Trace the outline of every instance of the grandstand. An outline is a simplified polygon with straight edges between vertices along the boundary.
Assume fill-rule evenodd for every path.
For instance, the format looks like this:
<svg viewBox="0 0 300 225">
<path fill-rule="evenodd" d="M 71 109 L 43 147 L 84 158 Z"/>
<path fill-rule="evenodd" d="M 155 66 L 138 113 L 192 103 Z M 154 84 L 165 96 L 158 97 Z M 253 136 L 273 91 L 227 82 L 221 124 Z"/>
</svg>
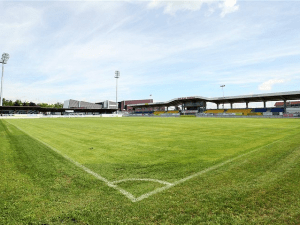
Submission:
<svg viewBox="0 0 300 225">
<path fill-rule="evenodd" d="M 156 111 L 152 114 L 156 115 L 160 115 L 166 112 L 164 111 Z"/>
<path fill-rule="evenodd" d="M 300 105 L 300 100 L 294 104 L 287 101 L 290 100 L 296 100 L 300 99 L 300 91 L 294 91 L 292 92 L 283 92 L 262 94 L 252 95 L 245 95 L 226 97 L 209 98 L 200 96 L 185 97 L 172 99 L 168 101 L 164 102 L 137 104 L 127 105 L 133 108 L 134 112 L 141 111 L 149 111 L 149 108 L 164 107 L 168 110 L 169 107 L 181 108 L 181 114 L 195 114 L 199 113 L 210 114 L 223 114 L 246 115 L 279 115 L 289 113 L 289 108 L 286 106 L 293 105 Z M 283 103 L 279 109 L 273 108 L 267 108 L 265 104 L 269 101 L 277 101 L 282 99 Z M 247 105 L 251 102 L 263 102 L 263 107 L 261 110 L 260 108 L 250 109 Z M 233 106 L 236 103 L 245 103 L 246 107 L 243 109 L 234 109 Z M 206 109 L 207 102 L 214 103 L 217 105 L 217 109 Z M 230 104 L 230 109 L 219 109 L 220 104 Z M 161 110 L 157 110 L 158 112 L 154 111 L 154 115 L 162 115 Z M 294 113 L 298 110 L 293 110 Z"/>
<path fill-rule="evenodd" d="M 255 115 L 259 116 L 266 115 L 283 115 L 284 109 L 282 108 L 252 108 L 247 109 L 221 109 L 223 110 L 218 109 L 214 109 L 206 110 L 205 113 L 208 114 L 212 114 L 217 115 L 215 114 L 230 115 L 238 115 L 251 116 Z M 289 112 L 289 108 L 287 108 L 287 113 L 292 113 L 294 112 Z"/>
<path fill-rule="evenodd" d="M 215 114 L 224 113 L 224 109 L 209 109 L 211 110 L 207 110 L 203 113 L 210 113 Z"/>
<path fill-rule="evenodd" d="M 293 92 L 284 92 L 253 95 L 245 95 L 241 96 L 209 98 L 197 96 L 177 98 L 164 102 L 153 102 L 153 99 L 135 100 L 125 100 L 118 103 L 118 108 L 125 112 L 142 115 L 169 116 L 181 114 L 182 115 L 226 115 L 249 116 L 269 116 L 276 115 L 294 117 L 300 116 L 300 101 L 287 101 L 290 100 L 296 100 L 300 99 L 300 91 L 295 91 Z M 0 114 L 38 114 L 40 113 L 49 115 L 50 114 L 62 115 L 70 113 L 96 114 L 111 113 L 117 111 L 117 105 L 115 102 L 107 100 L 103 102 L 93 103 L 69 99 L 69 100 L 64 101 L 63 109 L 51 108 L 44 108 L 37 106 L 22 106 L 0 107 Z M 249 108 L 248 105 L 251 102 L 263 102 L 263 108 Z M 266 101 L 284 100 L 281 102 L 276 102 L 274 107 L 266 108 Z M 217 109 L 207 109 L 206 107 L 208 102 L 217 104 Z M 246 107 L 244 108 L 235 108 L 232 106 L 236 103 L 245 103 Z M 218 107 L 222 104 L 230 104 L 230 109 L 221 109 Z"/>
<path fill-rule="evenodd" d="M 100 108 L 96 109 L 76 108 L 48 108 L 37 106 L 3 106 L 1 107 L 0 108 L 0 116 L 3 115 L 13 115 L 18 114 L 18 115 L 22 114 L 35 115 L 33 114 L 53 115 L 64 115 L 72 113 L 84 114 L 88 115 L 89 113 L 90 115 L 97 114 L 110 114 L 116 111 L 116 109 L 106 109 Z"/>
<path fill-rule="evenodd" d="M 251 113 L 252 109 L 228 109 L 226 113 L 232 113 L 236 114 L 249 115 L 247 114 Z"/>
<path fill-rule="evenodd" d="M 169 111 L 165 112 L 165 113 L 170 114 L 178 114 L 179 112 L 179 110 L 173 110 Z"/>
</svg>

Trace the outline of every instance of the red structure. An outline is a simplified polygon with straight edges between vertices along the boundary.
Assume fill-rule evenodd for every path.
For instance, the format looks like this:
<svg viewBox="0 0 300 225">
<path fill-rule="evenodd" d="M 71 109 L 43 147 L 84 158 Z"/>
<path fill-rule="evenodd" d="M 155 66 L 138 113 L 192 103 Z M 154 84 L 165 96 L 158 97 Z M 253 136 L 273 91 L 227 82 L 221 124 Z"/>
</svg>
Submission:
<svg viewBox="0 0 300 225">
<path fill-rule="evenodd" d="M 133 109 L 132 107 L 128 107 L 127 105 L 136 104 L 149 103 L 153 103 L 153 99 L 145 99 L 143 100 L 125 100 L 121 101 L 121 103 L 120 110 L 122 111 L 126 111 L 130 112 L 134 110 Z"/>
<path fill-rule="evenodd" d="M 289 107 L 300 107 L 300 101 L 295 101 L 291 102 L 286 102 L 286 106 Z M 275 105 L 275 107 L 283 107 L 284 106 L 284 102 L 276 102 Z"/>
</svg>

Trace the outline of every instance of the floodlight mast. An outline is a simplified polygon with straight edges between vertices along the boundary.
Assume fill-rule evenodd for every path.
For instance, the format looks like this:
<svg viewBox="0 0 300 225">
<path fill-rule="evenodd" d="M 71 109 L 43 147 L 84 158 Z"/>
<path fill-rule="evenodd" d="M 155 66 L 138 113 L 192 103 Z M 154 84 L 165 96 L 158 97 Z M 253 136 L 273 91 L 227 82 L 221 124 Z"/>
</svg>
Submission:
<svg viewBox="0 0 300 225">
<path fill-rule="evenodd" d="M 118 108 L 117 93 L 118 83 L 118 79 L 120 76 L 120 72 L 119 71 L 115 71 L 116 85 L 116 99 L 117 113 L 118 115 Z"/>
<path fill-rule="evenodd" d="M 0 100 L 0 106 L 3 106 L 2 97 L 3 88 L 3 84 L 4 68 L 4 64 L 7 64 L 7 62 L 9 58 L 9 54 L 8 53 L 4 53 L 3 52 L 2 57 L 0 61 L 1 64 L 2 62 L 2 70 L 1 85 Z"/>
<path fill-rule="evenodd" d="M 224 89 L 225 85 L 220 85 L 221 89 L 222 87 L 223 94 L 223 110 L 224 108 L 224 90 L 223 87 Z"/>
</svg>

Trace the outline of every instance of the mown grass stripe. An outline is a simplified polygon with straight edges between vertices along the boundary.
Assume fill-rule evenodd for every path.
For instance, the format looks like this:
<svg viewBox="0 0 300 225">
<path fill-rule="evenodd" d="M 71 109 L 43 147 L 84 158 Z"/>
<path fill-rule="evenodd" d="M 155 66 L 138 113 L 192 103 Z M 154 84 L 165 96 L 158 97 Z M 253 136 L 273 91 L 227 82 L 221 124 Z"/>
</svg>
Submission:
<svg viewBox="0 0 300 225">
<path fill-rule="evenodd" d="M 10 120 L 10 123 L 15 124 L 32 135 L 47 143 L 81 164 L 112 182 L 134 178 L 146 177 L 173 182 L 177 182 L 192 175 L 225 162 L 240 155 L 261 147 L 265 148 L 193 178 L 146 199 L 134 203 L 118 191 L 109 187 L 99 180 L 45 145 L 29 136 L 4 120 L 0 121 L 0 171 L 0 220 L 0 224 L 211 224 L 300 224 L 300 192 L 299 188 L 300 178 L 300 148 L 299 120 L 268 120 L 194 119 L 189 121 L 175 120 L 138 119 L 106 120 L 94 119 L 87 119 L 33 120 Z M 165 185 L 157 182 L 133 180 L 116 184 L 136 196 L 141 196 Z M 165 154 L 157 157 L 172 156 L 161 162 L 167 166 L 163 168 L 156 162 L 148 164 L 130 152 L 139 151 L 140 156 L 145 157 L 148 151 L 153 152 L 153 156 L 157 156 L 155 149 L 137 145 L 141 140 L 147 142 L 155 141 L 156 147 L 162 147 Z M 84 160 L 92 153 L 99 153 L 99 159 L 87 165 Z M 103 151 L 110 157 L 116 151 L 124 153 L 121 158 L 112 157 L 110 162 Z M 173 147 L 183 152 L 173 162 Z M 189 153 L 194 165 L 189 160 L 179 160 Z M 82 158 L 77 158 L 72 148 L 81 150 L 78 155 Z M 264 146 L 284 137 L 283 140 L 267 147 Z M 175 132 L 161 133 L 157 126 L 164 132 L 170 128 Z M 209 159 L 205 153 L 213 153 L 212 156 L 220 155 Z M 111 136 L 115 145 L 107 145 Z M 191 143 L 184 148 L 179 144 L 187 142 Z M 203 164 L 203 158 L 209 160 L 210 163 Z M 207 140 L 202 146 L 200 140 Z M 132 147 L 124 150 L 126 144 Z M 205 152 L 201 148 L 208 146 Z M 232 144 L 237 147 L 232 151 Z M 93 152 L 87 149 L 94 147 Z M 138 131 L 131 130 L 134 126 Z M 114 137 L 121 137 L 118 141 Z M 127 153 L 127 158 L 123 157 Z"/>
<path fill-rule="evenodd" d="M 219 168 L 236 160 L 253 153 L 258 151 L 264 148 L 274 144 L 280 141 L 285 138 L 282 138 L 275 141 L 264 146 L 262 146 L 249 152 L 242 154 L 226 161 L 208 168 L 192 175 L 186 177 L 177 181 L 173 182 L 173 183 L 157 189 L 151 192 L 145 193 L 147 194 L 142 195 L 135 199 L 135 202 L 140 201 L 160 192 L 164 191 L 179 184 L 183 183 L 189 180 L 197 177 L 206 173 L 214 170 Z M 299 133 L 291 135 L 296 135 Z"/>
<path fill-rule="evenodd" d="M 167 186 L 156 189 L 150 192 L 144 194 L 138 197 L 135 196 L 129 192 L 121 188 L 115 184 L 128 180 L 142 181 L 144 180 L 157 182 L 157 179 L 152 179 L 140 178 L 142 179 L 132 178 L 126 179 L 112 182 L 102 176 L 79 163 L 75 161 L 55 148 L 44 142 L 36 137 L 32 136 L 28 133 L 16 125 L 12 124 L 7 121 L 10 124 L 14 126 L 29 136 L 43 144 L 64 157 L 66 159 L 82 169 L 86 172 L 92 175 L 99 180 L 100 180 L 107 184 L 108 186 L 113 188 L 121 193 L 133 202 L 137 202 L 147 198 L 153 195 L 161 192 L 189 180 L 211 171 L 219 168 L 231 162 L 248 155 L 253 153 L 268 146 L 272 145 L 280 141 L 286 137 L 281 138 L 268 144 L 255 149 L 249 152 L 242 154 L 218 164 L 210 167 L 201 171 L 186 177 L 172 183 L 161 181 L 159 181 Z"/>
<path fill-rule="evenodd" d="M 78 167 L 82 169 L 86 172 L 90 174 L 99 180 L 103 181 L 105 184 L 117 190 L 128 198 L 132 201 L 134 202 L 136 199 L 133 195 L 125 190 L 114 184 L 105 178 L 98 174 L 94 172 L 88 168 L 75 161 L 55 148 L 46 143 L 39 139 L 31 135 L 16 125 L 11 124 L 10 122 L 6 121 L 6 122 L 15 127 L 32 138 L 38 141 L 49 148 L 62 156 L 69 161 L 74 164 Z"/>
</svg>

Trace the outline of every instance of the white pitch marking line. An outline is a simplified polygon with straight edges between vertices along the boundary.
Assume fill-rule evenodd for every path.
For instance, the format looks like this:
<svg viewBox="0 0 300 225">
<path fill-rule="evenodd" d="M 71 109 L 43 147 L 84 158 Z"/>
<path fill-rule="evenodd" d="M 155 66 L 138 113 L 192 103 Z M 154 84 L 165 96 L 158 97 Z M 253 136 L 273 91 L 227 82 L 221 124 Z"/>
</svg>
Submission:
<svg viewBox="0 0 300 225">
<path fill-rule="evenodd" d="M 191 179 L 218 168 L 231 162 L 242 157 L 253 153 L 265 147 L 273 144 L 286 137 L 284 137 L 268 144 L 233 158 L 221 163 L 208 168 L 199 172 L 186 177 L 177 181 L 172 184 L 172 183 L 165 182 L 167 186 L 159 188 L 158 188 L 153 191 L 147 193 L 140 196 L 136 198 L 129 192 L 115 185 L 115 183 L 119 183 L 125 181 L 130 180 L 130 179 L 128 179 L 112 182 L 109 181 L 105 178 L 87 168 L 63 154 L 59 151 L 53 147 L 35 137 L 32 136 L 17 126 L 12 124 L 11 123 L 7 121 L 10 124 L 14 126 L 34 139 L 42 143 L 59 154 L 61 155 L 69 161 L 73 163 L 98 179 L 106 183 L 108 186 L 113 188 L 117 190 L 128 198 L 133 202 L 137 202 L 149 197 L 153 195 L 168 189 L 184 182 Z M 156 182 L 161 180 L 149 179 L 148 180 L 154 181 Z M 132 178 L 131 180 L 135 179 L 136 178 Z M 138 179 L 141 180 L 143 179 Z"/>
<path fill-rule="evenodd" d="M 201 175 L 213 170 L 217 169 L 220 167 L 247 155 L 251 154 L 265 147 L 273 144 L 279 141 L 284 138 L 282 138 L 280 139 L 275 141 L 264 146 L 258 148 L 251 151 L 238 156 L 221 163 L 213 166 L 201 171 L 191 175 L 179 180 L 174 182 L 173 184 L 165 186 L 165 187 L 158 188 L 153 191 L 147 193 L 142 195 L 137 198 L 136 198 L 134 202 L 140 201 L 153 195 L 168 189 L 177 185 L 185 182 L 186 181 Z"/>
<path fill-rule="evenodd" d="M 62 156 L 69 161 L 77 166 L 81 168 L 86 172 L 92 175 L 99 180 L 100 180 L 107 184 L 108 186 L 113 188 L 117 190 L 128 198 L 133 202 L 137 201 L 136 200 L 136 198 L 129 192 L 128 192 L 125 190 L 114 184 L 105 178 L 94 172 L 86 167 L 75 161 L 55 148 L 46 143 L 39 139 L 33 136 L 26 132 L 16 125 L 12 124 L 11 123 L 7 121 L 7 122 L 13 126 L 14 126 L 29 136 L 43 144 L 51 149 Z"/>
<path fill-rule="evenodd" d="M 144 178 L 127 178 L 129 179 L 125 179 L 112 182 L 110 183 L 116 184 L 129 181 L 147 181 L 160 183 L 166 185 L 173 185 L 173 184 L 168 182 L 156 179 Z"/>
</svg>

